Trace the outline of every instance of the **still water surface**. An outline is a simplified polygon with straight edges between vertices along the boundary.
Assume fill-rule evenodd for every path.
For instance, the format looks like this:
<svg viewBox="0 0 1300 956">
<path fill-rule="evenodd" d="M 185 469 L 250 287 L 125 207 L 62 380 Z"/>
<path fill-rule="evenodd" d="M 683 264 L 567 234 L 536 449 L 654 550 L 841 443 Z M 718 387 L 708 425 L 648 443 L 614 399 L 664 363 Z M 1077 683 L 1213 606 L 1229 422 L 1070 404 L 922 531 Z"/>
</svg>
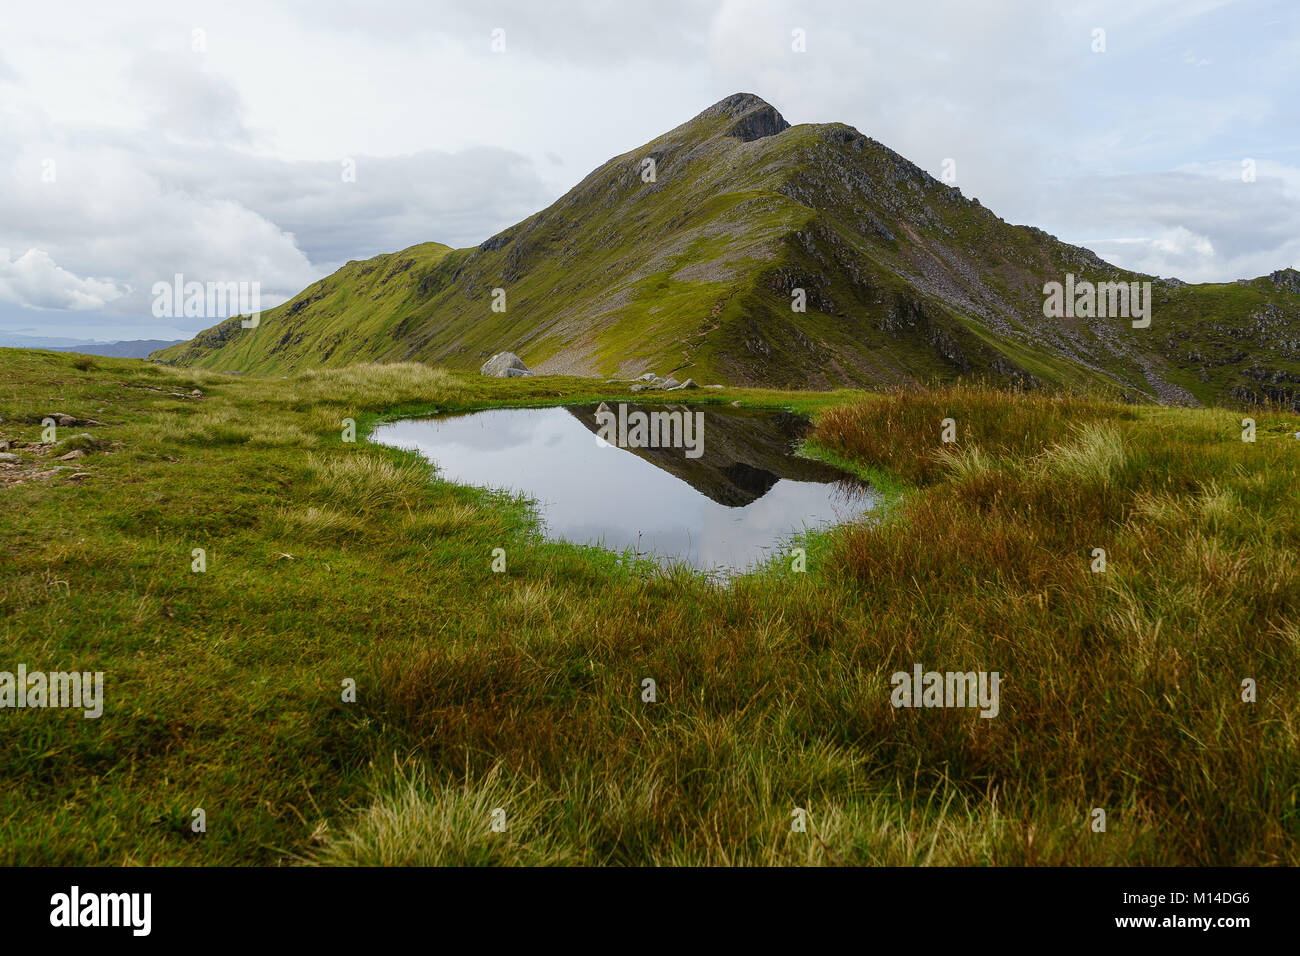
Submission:
<svg viewBox="0 0 1300 956">
<path fill-rule="evenodd" d="M 790 413 L 676 405 L 667 408 L 703 413 L 703 455 L 691 459 L 683 448 L 623 448 L 597 440 L 596 406 L 538 409 L 501 409 L 433 419 L 404 420 L 378 427 L 371 440 L 419 452 L 436 466 L 439 479 L 517 493 L 534 500 L 547 537 L 624 552 L 630 550 L 665 565 L 676 562 L 723 575 L 749 570 L 784 548 L 791 536 L 808 528 L 854 519 L 875 505 L 876 493 L 841 471 L 791 453 L 808 424 Z M 627 410 L 660 410 L 666 407 L 628 405 Z"/>
</svg>

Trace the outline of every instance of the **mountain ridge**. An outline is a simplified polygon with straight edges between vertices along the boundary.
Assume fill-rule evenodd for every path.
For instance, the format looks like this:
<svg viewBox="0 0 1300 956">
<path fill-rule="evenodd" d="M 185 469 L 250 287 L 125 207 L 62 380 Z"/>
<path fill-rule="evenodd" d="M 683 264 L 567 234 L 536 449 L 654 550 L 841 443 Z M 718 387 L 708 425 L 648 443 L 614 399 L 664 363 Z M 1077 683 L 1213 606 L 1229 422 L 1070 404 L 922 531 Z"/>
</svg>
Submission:
<svg viewBox="0 0 1300 956">
<path fill-rule="evenodd" d="M 643 371 L 684 372 L 698 379 L 784 387 L 891 386 L 978 376 L 1013 387 L 1049 386 L 1110 392 L 1126 399 L 1192 404 L 1223 401 L 1296 400 L 1300 368 L 1300 273 L 1287 268 L 1253 280 L 1195 285 L 1124 270 L 1031 226 L 1015 226 L 851 126 L 839 123 L 790 125 L 776 109 L 755 94 L 737 92 L 646 144 L 602 163 L 553 204 L 469 249 L 426 243 L 347 265 L 263 316 L 258 329 L 243 330 L 233 318 L 154 356 L 164 361 L 264 374 L 358 361 L 418 361 L 471 369 L 502 349 L 516 352 L 537 372 L 633 376 Z M 1096 282 L 1151 282 L 1154 302 L 1152 327 L 1139 330 L 1122 321 L 1084 316 L 1050 320 L 1043 315 L 1043 286 L 1068 274 Z M 791 310 L 802 288 L 807 311 Z"/>
</svg>

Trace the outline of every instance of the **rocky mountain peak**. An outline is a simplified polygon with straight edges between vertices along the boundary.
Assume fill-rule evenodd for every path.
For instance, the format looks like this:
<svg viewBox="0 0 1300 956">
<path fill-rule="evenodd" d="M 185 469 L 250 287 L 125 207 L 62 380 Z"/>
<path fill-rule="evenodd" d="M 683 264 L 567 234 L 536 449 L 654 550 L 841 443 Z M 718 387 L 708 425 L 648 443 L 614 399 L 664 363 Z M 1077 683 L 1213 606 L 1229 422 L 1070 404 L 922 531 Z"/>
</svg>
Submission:
<svg viewBox="0 0 1300 956">
<path fill-rule="evenodd" d="M 699 114 L 699 119 L 710 119 L 720 117 L 732 118 L 736 121 L 726 131 L 725 135 L 738 138 L 746 142 L 778 134 L 791 126 L 775 108 L 755 94 L 742 92 L 730 95 Z"/>
</svg>

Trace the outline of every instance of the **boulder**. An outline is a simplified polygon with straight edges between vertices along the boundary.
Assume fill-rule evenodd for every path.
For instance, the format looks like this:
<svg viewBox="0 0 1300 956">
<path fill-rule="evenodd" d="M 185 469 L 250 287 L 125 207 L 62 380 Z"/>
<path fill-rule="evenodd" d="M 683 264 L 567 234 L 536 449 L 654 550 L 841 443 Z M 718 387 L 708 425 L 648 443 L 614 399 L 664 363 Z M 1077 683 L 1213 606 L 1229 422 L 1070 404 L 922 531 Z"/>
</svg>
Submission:
<svg viewBox="0 0 1300 956">
<path fill-rule="evenodd" d="M 480 372 L 484 376 L 501 378 L 529 376 L 533 374 L 516 354 L 509 352 L 502 352 L 494 355 L 481 367 Z"/>
</svg>

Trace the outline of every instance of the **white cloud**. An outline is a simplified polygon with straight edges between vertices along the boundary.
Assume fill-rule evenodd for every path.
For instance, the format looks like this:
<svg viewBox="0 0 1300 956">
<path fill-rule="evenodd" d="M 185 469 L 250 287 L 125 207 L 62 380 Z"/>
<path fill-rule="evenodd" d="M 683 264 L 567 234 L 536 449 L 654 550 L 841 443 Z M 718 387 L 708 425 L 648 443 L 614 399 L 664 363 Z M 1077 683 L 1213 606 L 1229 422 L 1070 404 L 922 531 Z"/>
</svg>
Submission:
<svg viewBox="0 0 1300 956">
<path fill-rule="evenodd" d="M 11 262 L 9 249 L 0 248 L 0 301 L 28 308 L 70 310 L 75 311 L 100 309 L 129 292 L 129 288 L 121 288 L 111 280 L 80 277 L 61 267 L 44 250 L 30 249 Z"/>
<path fill-rule="evenodd" d="M 1122 176 L 1090 177 L 1062 183 L 1053 201 L 1041 204 L 1048 230 L 1071 237 L 1117 265 L 1156 275 L 1175 276 L 1188 282 L 1212 282 L 1255 277 L 1289 266 L 1300 267 L 1300 202 L 1295 198 L 1300 169 L 1273 162 L 1257 164 L 1255 181 L 1244 182 L 1239 161 L 1190 166 L 1184 170 Z"/>
<path fill-rule="evenodd" d="M 136 291 L 104 302 L 108 312 L 150 322 L 149 288 L 177 273 L 199 282 L 259 281 L 268 307 L 286 299 L 351 258 L 364 258 L 432 239 L 460 246 L 476 243 L 533 212 L 553 198 L 527 157 L 491 147 L 390 157 L 351 156 L 356 177 L 345 177 L 341 159 L 297 163 L 228 144 L 191 125 L 175 136 L 173 128 L 128 131 L 67 128 L 32 108 L 11 115 L 19 136 L 0 142 L 0 173 L 9 188 L 0 190 L 0 241 L 12 248 L 40 247 L 74 272 L 105 274 Z"/>
</svg>

